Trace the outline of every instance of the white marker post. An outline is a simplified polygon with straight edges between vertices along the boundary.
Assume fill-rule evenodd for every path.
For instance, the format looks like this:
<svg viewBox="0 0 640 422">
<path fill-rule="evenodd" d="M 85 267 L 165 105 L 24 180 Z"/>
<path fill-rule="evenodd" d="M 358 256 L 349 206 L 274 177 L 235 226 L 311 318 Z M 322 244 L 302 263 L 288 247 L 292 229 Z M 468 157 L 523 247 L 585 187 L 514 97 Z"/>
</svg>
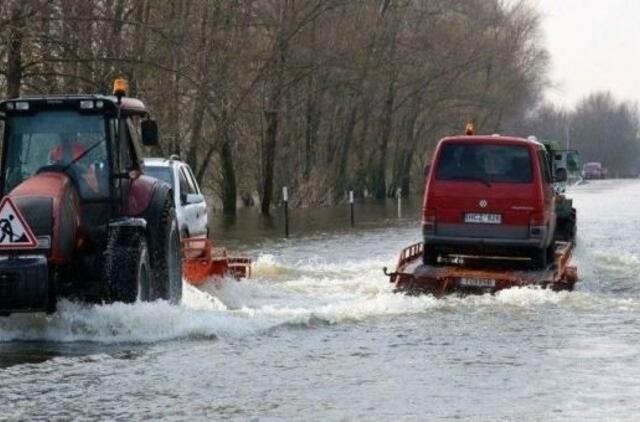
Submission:
<svg viewBox="0 0 640 422">
<path fill-rule="evenodd" d="M 288 205 L 288 190 L 286 186 L 282 188 L 282 193 L 284 205 L 284 210 L 285 230 L 285 237 L 289 238 L 289 226 Z"/>
<path fill-rule="evenodd" d="M 353 190 L 350 190 L 349 193 L 350 213 L 350 219 L 351 227 L 355 227 L 355 222 L 354 203 L 354 194 Z"/>
<path fill-rule="evenodd" d="M 397 188 L 396 192 L 397 198 L 397 209 L 398 219 L 401 219 L 402 217 L 402 188 Z"/>
</svg>

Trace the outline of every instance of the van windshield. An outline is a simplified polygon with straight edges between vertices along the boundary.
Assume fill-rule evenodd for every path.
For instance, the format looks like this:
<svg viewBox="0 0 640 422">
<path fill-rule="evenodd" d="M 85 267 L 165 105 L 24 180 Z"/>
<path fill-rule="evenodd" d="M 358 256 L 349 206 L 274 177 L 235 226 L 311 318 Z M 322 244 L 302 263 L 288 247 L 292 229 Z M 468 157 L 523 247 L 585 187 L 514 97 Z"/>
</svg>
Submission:
<svg viewBox="0 0 640 422">
<path fill-rule="evenodd" d="M 482 144 L 456 144 L 444 144 L 441 149 L 436 171 L 436 179 L 441 180 L 454 181 L 473 180 L 480 181 L 486 184 L 495 183 L 531 183 L 533 178 L 529 150 L 526 146 L 510 145 Z"/>
</svg>

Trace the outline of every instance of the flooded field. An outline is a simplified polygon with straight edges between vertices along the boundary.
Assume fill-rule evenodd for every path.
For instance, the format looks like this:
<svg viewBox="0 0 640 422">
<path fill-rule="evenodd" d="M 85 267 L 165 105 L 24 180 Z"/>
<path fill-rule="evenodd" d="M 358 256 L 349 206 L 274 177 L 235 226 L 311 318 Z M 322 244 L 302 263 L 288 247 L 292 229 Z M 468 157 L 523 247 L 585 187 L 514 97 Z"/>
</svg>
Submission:
<svg viewBox="0 0 640 422">
<path fill-rule="evenodd" d="M 357 228 L 350 230 L 347 209 L 296 212 L 292 217 L 292 238 L 283 240 L 279 217 L 263 222 L 253 214 L 241 213 L 234 224 L 216 220 L 216 240 L 254 258 L 254 279 L 237 283 L 230 280 L 205 285 L 203 292 L 187 286 L 181 307 L 162 303 L 92 307 L 63 301 L 56 315 L 16 315 L 0 320 L 0 420 L 91 419 L 267 420 L 272 419 L 307 420 L 628 420 L 640 417 L 640 216 L 640 181 L 606 180 L 575 187 L 570 191 L 578 208 L 579 238 L 575 258 L 581 279 L 574 293 L 515 288 L 492 296 L 436 298 L 394 295 L 380 268 L 393 265 L 401 248 L 420 239 L 418 203 L 406 207 L 406 218 L 397 220 L 394 205 L 369 205 L 359 209 Z"/>
</svg>

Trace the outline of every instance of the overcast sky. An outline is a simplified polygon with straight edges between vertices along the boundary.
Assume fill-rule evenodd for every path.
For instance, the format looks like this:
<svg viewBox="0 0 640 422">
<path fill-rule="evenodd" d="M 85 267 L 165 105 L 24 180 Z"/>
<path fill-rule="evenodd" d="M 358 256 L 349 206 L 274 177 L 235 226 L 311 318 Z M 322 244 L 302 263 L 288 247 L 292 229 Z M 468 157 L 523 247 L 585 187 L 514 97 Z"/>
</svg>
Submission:
<svg viewBox="0 0 640 422">
<path fill-rule="evenodd" d="M 543 15 L 543 27 L 547 47 L 551 55 L 552 65 L 550 76 L 556 87 L 549 90 L 547 97 L 558 105 L 573 106 L 577 100 L 594 91 L 609 90 L 619 98 L 640 102 L 640 0 L 533 0 L 532 3 L 537 4 Z"/>
</svg>

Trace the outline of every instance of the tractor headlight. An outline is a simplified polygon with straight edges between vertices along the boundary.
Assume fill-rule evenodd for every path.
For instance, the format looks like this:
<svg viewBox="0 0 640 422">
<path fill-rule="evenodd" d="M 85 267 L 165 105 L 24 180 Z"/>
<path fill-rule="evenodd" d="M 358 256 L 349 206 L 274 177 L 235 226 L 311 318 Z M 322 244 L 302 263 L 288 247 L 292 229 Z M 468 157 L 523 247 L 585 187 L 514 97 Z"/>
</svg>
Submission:
<svg viewBox="0 0 640 422">
<path fill-rule="evenodd" d="M 21 111 L 28 111 L 30 107 L 28 102 L 22 101 L 18 101 L 20 102 L 16 102 L 15 105 L 16 110 Z"/>
</svg>

